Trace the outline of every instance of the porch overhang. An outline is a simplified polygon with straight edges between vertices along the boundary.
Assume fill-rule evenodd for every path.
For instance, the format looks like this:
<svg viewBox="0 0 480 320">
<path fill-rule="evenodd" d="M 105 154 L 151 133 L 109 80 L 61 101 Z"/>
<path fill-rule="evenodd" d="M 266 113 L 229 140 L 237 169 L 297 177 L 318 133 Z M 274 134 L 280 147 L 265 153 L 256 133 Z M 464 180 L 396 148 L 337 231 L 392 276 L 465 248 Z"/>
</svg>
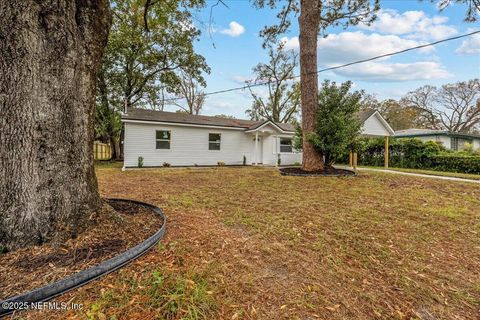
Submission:
<svg viewBox="0 0 480 320">
<path fill-rule="evenodd" d="M 274 122 L 269 120 L 267 120 L 262 123 L 259 124 L 252 128 L 250 128 L 244 131 L 246 133 L 255 133 L 265 131 L 261 129 L 263 129 L 269 125 L 279 132 L 281 133 L 288 134 L 293 134 L 296 132 L 292 131 L 288 131 L 284 130 L 278 125 Z"/>
</svg>

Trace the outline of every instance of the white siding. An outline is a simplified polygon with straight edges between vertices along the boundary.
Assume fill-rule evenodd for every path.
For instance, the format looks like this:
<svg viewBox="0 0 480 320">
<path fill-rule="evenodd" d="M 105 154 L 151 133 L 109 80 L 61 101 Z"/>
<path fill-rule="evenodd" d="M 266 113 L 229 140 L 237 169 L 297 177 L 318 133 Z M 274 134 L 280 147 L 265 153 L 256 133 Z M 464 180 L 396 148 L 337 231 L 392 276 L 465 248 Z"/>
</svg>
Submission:
<svg viewBox="0 0 480 320">
<path fill-rule="evenodd" d="M 390 136 L 391 134 L 387 129 L 383 123 L 379 118 L 377 114 L 375 114 L 369 118 L 364 122 L 361 133 L 368 136 L 368 135 L 377 136 Z"/>
<path fill-rule="evenodd" d="M 479 150 L 480 148 L 480 139 L 474 139 L 473 142 L 473 149 L 475 150 Z"/>
<path fill-rule="evenodd" d="M 303 154 L 301 152 L 285 153 L 280 152 L 280 137 L 284 137 L 293 138 L 293 135 L 275 135 L 277 136 L 272 136 L 270 148 L 273 157 L 271 159 L 269 165 L 276 165 L 278 160 L 278 154 L 280 154 L 281 165 L 291 165 L 297 163 L 302 163 L 302 158 Z"/>
<path fill-rule="evenodd" d="M 253 141 L 252 136 L 246 134 L 240 130 L 236 130 L 209 128 L 154 124 L 136 123 L 127 123 L 125 125 L 125 132 L 124 151 L 125 156 L 124 163 L 125 167 L 137 167 L 139 155 L 144 158 L 144 166 L 162 166 L 165 161 L 173 166 L 210 165 L 216 165 L 218 161 L 224 162 L 228 165 L 241 165 L 245 154 L 248 165 L 252 162 Z M 156 141 L 155 136 L 156 130 L 171 130 L 171 144 L 170 149 L 156 149 Z M 209 133 L 221 133 L 221 150 L 208 150 L 208 137 Z"/>
<path fill-rule="evenodd" d="M 449 136 L 441 135 L 434 135 L 430 136 L 424 136 L 414 137 L 424 142 L 430 141 L 434 141 L 440 143 L 447 149 L 451 149 L 451 139 Z"/>
</svg>

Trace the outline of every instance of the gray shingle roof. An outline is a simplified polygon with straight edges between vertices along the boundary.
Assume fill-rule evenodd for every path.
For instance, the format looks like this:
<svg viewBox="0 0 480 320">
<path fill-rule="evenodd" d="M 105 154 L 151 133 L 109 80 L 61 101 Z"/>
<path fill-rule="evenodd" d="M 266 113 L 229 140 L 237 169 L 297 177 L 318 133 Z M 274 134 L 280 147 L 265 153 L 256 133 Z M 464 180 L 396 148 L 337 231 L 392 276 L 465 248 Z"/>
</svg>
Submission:
<svg viewBox="0 0 480 320">
<path fill-rule="evenodd" d="M 395 133 L 396 136 L 400 136 L 407 135 L 407 136 L 414 135 L 423 135 L 428 134 L 426 135 L 437 134 L 444 134 L 448 133 L 448 131 L 442 130 L 426 129 L 422 129 L 412 128 L 411 129 L 397 130 Z"/>
<path fill-rule="evenodd" d="M 122 115 L 122 119 L 148 121 L 155 121 L 173 123 L 177 123 L 192 124 L 225 127 L 243 128 L 244 130 L 254 129 L 262 125 L 266 121 L 255 121 L 239 119 L 225 118 L 212 116 L 192 115 L 181 112 L 175 112 L 157 111 L 144 109 L 132 108 L 127 113 Z M 276 123 L 282 130 L 294 132 L 295 130 L 294 126 L 290 124 L 280 123 Z"/>
<path fill-rule="evenodd" d="M 172 123 L 178 123 L 204 125 L 226 127 L 242 128 L 246 130 L 253 130 L 259 127 L 267 121 L 256 121 L 239 119 L 225 118 L 212 116 L 196 115 L 192 115 L 181 112 L 172 112 L 149 110 L 146 109 L 130 108 L 127 114 L 123 114 L 121 119 L 148 121 L 154 121 Z M 362 123 L 365 121 L 377 111 L 371 109 L 358 112 L 358 116 Z M 293 125 L 286 123 L 274 123 L 284 131 L 292 132 L 296 131 Z"/>
<path fill-rule="evenodd" d="M 369 118 L 377 111 L 373 109 L 367 109 L 358 112 L 357 115 L 361 122 L 363 123 Z"/>
<path fill-rule="evenodd" d="M 412 129 L 399 130 L 395 132 L 395 136 L 398 137 L 407 137 L 426 136 L 443 135 L 457 137 L 464 137 L 480 139 L 480 135 L 478 134 L 472 133 L 450 132 L 446 130 L 423 129 L 411 128 Z"/>
</svg>

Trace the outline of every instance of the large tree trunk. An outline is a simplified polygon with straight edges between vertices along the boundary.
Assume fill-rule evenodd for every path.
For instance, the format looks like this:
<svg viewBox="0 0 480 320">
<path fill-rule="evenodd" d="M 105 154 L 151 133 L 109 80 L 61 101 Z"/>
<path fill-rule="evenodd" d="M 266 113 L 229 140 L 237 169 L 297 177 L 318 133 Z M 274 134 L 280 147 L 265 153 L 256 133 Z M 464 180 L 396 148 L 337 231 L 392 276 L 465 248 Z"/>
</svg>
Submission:
<svg viewBox="0 0 480 320">
<path fill-rule="evenodd" d="M 110 137 L 110 145 L 112 149 L 112 160 L 118 161 L 122 160 L 122 157 L 120 147 L 120 141 L 121 135 L 119 132 L 118 136 L 114 136 Z"/>
<path fill-rule="evenodd" d="M 60 241 L 81 231 L 91 212 L 101 206 L 93 164 L 93 134 L 96 75 L 107 39 L 111 20 L 108 0 L 23 0 L 19 1 L 0 1 L 0 246 L 9 249 L 14 249 L 51 240 Z"/>
<path fill-rule="evenodd" d="M 300 47 L 301 91 L 302 123 L 303 137 L 303 170 L 309 171 L 320 170 L 324 169 L 323 156 L 316 151 L 312 145 L 305 137 L 315 130 L 316 114 L 318 107 L 318 86 L 317 63 L 317 40 L 319 28 L 320 11 L 319 7 L 321 4 L 319 0 L 301 0 L 301 12 L 299 18 L 300 35 L 299 38 Z"/>
</svg>

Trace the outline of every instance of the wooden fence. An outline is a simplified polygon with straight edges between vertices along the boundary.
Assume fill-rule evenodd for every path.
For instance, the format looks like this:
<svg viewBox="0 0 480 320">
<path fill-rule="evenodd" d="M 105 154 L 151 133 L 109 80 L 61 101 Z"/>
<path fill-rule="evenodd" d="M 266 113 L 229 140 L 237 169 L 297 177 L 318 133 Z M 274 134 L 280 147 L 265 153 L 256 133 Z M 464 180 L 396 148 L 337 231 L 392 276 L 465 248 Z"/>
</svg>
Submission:
<svg viewBox="0 0 480 320">
<path fill-rule="evenodd" d="M 96 141 L 95 141 L 93 146 L 94 160 L 110 160 L 112 157 L 112 150 L 110 145 Z"/>
</svg>

